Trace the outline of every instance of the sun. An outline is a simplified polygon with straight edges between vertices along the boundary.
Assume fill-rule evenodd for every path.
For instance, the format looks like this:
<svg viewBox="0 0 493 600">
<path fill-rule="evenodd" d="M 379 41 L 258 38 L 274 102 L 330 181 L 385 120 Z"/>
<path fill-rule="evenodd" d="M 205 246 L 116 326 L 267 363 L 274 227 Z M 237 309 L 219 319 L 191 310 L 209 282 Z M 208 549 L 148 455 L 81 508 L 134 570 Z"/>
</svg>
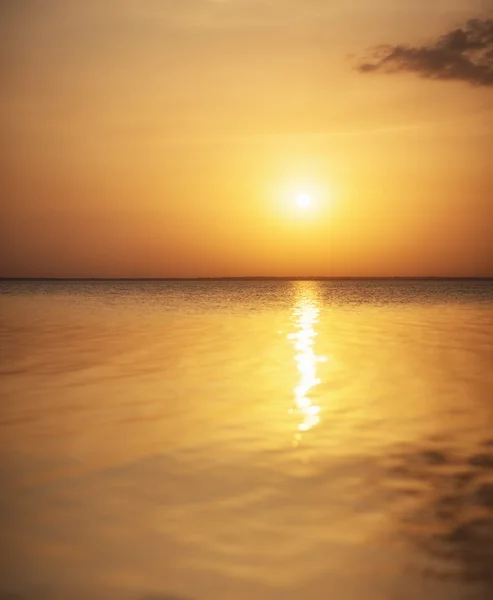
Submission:
<svg viewBox="0 0 493 600">
<path fill-rule="evenodd" d="M 301 193 L 296 196 L 296 206 L 301 209 L 305 210 L 309 209 L 312 203 L 312 201 L 310 195 L 306 193 Z"/>
</svg>

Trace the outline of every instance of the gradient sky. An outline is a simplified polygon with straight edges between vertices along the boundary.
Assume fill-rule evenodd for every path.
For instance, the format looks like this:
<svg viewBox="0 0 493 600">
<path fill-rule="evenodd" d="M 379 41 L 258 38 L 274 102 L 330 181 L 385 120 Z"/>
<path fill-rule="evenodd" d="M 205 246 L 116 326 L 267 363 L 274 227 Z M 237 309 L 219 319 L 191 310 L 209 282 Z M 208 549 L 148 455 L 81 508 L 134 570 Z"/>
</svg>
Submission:
<svg viewBox="0 0 493 600">
<path fill-rule="evenodd" d="M 2 59 L 1 126 L 2 130 L 0 276 L 43 277 L 171 277 L 264 275 L 383 276 L 493 276 L 493 85 L 460 77 L 423 77 L 420 65 L 398 65 L 391 74 L 377 67 L 362 72 L 357 68 L 372 47 L 383 44 L 430 48 L 444 34 L 464 25 L 469 18 L 493 19 L 493 3 L 488 0 L 73 0 L 1 0 L 0 36 Z M 303 214 L 292 206 L 298 191 L 311 193 L 316 206 Z"/>
</svg>

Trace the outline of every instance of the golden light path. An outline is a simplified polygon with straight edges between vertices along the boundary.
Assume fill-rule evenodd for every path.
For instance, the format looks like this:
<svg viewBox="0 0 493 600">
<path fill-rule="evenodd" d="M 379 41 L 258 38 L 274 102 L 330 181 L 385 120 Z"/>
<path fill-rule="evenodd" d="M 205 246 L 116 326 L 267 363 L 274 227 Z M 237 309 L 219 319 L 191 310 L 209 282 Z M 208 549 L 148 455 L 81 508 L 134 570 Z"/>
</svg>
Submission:
<svg viewBox="0 0 493 600">
<path fill-rule="evenodd" d="M 300 378 L 298 385 L 294 388 L 295 403 L 301 420 L 298 425 L 298 432 L 305 432 L 311 429 L 320 422 L 320 406 L 312 402 L 309 393 L 321 381 L 317 376 L 317 362 L 326 362 L 326 357 L 316 355 L 313 348 L 316 335 L 315 326 L 318 321 L 320 310 L 317 301 L 312 298 L 305 297 L 295 304 L 294 314 L 297 331 L 288 335 L 288 339 L 292 342 L 296 352 L 295 358 Z"/>
</svg>

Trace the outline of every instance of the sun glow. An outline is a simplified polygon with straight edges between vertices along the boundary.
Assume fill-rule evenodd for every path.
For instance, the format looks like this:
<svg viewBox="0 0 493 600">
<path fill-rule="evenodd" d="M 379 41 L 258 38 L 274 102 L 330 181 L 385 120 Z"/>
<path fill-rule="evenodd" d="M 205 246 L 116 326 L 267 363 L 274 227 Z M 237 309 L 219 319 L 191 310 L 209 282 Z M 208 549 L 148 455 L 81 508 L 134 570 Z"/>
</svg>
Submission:
<svg viewBox="0 0 493 600">
<path fill-rule="evenodd" d="M 301 193 L 297 195 L 296 199 L 296 203 L 297 207 L 303 210 L 307 210 L 311 206 L 312 202 L 310 195 L 306 193 Z"/>
<path fill-rule="evenodd" d="M 290 223 L 309 223 L 313 224 L 326 219 L 333 206 L 333 190 L 332 183 L 325 179 L 312 177 L 287 179 L 282 182 L 274 182 L 269 193 L 273 201 L 272 206 L 277 215 L 283 214 Z"/>
</svg>

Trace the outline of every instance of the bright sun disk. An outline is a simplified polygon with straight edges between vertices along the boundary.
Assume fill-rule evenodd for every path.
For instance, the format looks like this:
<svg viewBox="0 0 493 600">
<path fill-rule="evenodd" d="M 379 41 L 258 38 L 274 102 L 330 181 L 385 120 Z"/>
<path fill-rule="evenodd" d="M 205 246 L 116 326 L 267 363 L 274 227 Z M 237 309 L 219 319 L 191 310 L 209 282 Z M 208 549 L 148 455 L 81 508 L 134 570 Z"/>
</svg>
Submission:
<svg viewBox="0 0 493 600">
<path fill-rule="evenodd" d="M 297 196 L 296 201 L 296 205 L 301 209 L 307 209 L 310 207 L 311 203 L 311 199 L 309 195 L 305 193 L 302 193 Z"/>
</svg>

